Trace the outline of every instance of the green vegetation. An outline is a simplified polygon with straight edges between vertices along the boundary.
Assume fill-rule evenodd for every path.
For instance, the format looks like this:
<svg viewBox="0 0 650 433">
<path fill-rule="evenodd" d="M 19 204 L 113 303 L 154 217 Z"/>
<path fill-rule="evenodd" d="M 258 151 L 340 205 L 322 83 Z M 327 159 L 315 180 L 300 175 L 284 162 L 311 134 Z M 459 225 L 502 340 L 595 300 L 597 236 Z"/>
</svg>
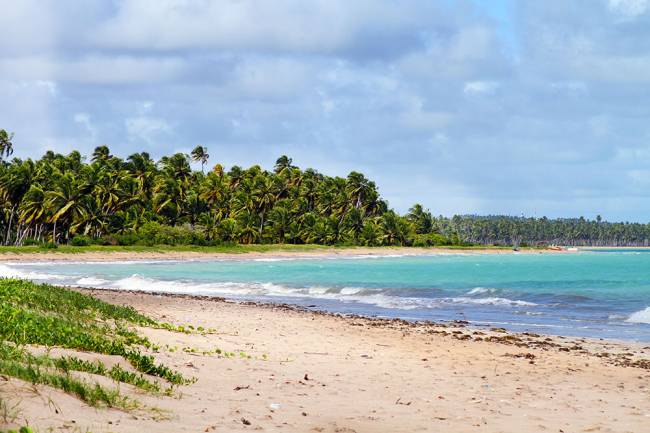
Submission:
<svg viewBox="0 0 650 433">
<path fill-rule="evenodd" d="M 129 384 L 149 392 L 170 394 L 173 386 L 192 382 L 163 364 L 157 364 L 152 355 L 146 354 L 146 350 L 154 351 L 159 349 L 145 337 L 136 332 L 135 326 L 157 327 L 185 333 L 185 328 L 160 323 L 140 314 L 130 307 L 116 306 L 68 289 L 47 285 L 41 285 L 21 280 L 4 279 L 0 282 L 0 373 L 37 384 L 42 384 L 63 390 L 92 405 L 103 405 L 125 408 L 134 407 L 134 402 L 127 399 L 116 390 L 83 380 L 73 372 L 105 376 L 119 382 Z M 129 371 L 117 364 L 110 368 L 98 361 L 91 362 L 73 356 L 53 357 L 48 354 L 35 355 L 26 349 L 27 345 L 56 347 L 94 353 L 120 356 L 132 366 L 135 371 Z M 158 377 L 171 385 L 164 390 L 159 381 L 151 381 L 146 375 Z"/>
<path fill-rule="evenodd" d="M 7 430 L 6 433 L 34 433 L 34 430 L 27 426 L 22 426 L 24 427 L 21 427 L 17 430 L 13 429 Z M 5 433 L 5 431 L 4 430 L 0 430 L 0 433 Z"/>
<path fill-rule="evenodd" d="M 599 215 L 594 221 L 583 218 L 567 218 L 557 219 L 502 216 L 473 216 L 455 216 L 451 219 L 443 218 L 436 219 L 436 225 L 441 232 L 456 236 L 464 242 L 472 244 L 510 246 L 508 245 L 527 246 L 561 245 L 580 246 L 650 246 L 650 224 L 632 223 L 614 223 L 602 221 Z"/>
<path fill-rule="evenodd" d="M 229 245 L 210 246 L 188 245 L 165 245 L 147 246 L 143 245 L 121 246 L 122 245 L 114 246 L 95 245 L 85 246 L 59 245 L 55 248 L 50 248 L 39 245 L 17 246 L 0 246 L 0 253 L 66 253 L 70 254 L 90 252 L 148 252 L 152 253 L 177 252 L 225 253 L 231 254 L 260 253 L 272 251 L 283 252 L 305 252 L 322 250 L 331 247 L 320 245 L 264 244 L 243 245 L 239 244 L 227 244 Z"/>
<path fill-rule="evenodd" d="M 63 244 L 81 248 L 94 245 L 113 246 L 148 246 L 165 245 L 224 246 L 231 249 L 236 244 L 398 245 L 402 246 L 473 245 L 540 245 L 554 243 L 572 245 L 646 245 L 650 236 L 650 225 L 604 222 L 600 220 L 535 218 L 458 216 L 451 218 L 435 217 L 418 203 L 405 215 L 397 215 L 380 196 L 375 184 L 359 172 L 351 172 L 346 178 L 326 176 L 313 169 L 300 170 L 287 156 L 280 156 L 271 172 L 256 166 L 245 169 L 235 165 L 228 170 L 218 163 L 204 173 L 209 157 L 206 147 L 198 146 L 188 155 L 179 153 L 153 161 L 146 152 L 132 154 L 125 160 L 111 154 L 107 146 L 97 147 L 88 163 L 77 150 L 66 156 L 49 151 L 39 160 L 7 159 L 13 150 L 12 135 L 0 129 L 0 244 L 8 246 L 35 245 L 43 249 L 53 249 Z M 191 160 L 201 164 L 201 171 L 192 171 Z"/>
</svg>

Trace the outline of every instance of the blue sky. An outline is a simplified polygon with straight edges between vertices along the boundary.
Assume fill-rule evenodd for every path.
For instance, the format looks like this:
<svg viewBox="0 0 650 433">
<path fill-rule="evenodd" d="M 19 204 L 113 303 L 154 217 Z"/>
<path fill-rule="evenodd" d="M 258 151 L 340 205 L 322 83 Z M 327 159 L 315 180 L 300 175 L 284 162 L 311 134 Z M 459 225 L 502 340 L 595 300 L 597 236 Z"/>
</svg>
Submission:
<svg viewBox="0 0 650 433">
<path fill-rule="evenodd" d="M 37 157 L 49 149 L 64 153 L 76 148 L 85 153 L 104 143 L 121 157 L 143 149 L 156 156 L 207 145 L 212 163 L 271 166 L 279 154 L 289 154 L 300 167 L 314 167 L 325 173 L 344 176 L 351 170 L 362 171 L 377 182 L 384 197 L 401 212 L 417 201 L 439 214 L 461 213 L 604 217 L 610 220 L 650 221 L 650 0 L 440 0 L 312 0 L 247 1 L 243 0 L 145 0 L 119 1 L 26 0 L 4 4 L 0 24 L 0 127 L 15 132 L 16 157 Z"/>
</svg>

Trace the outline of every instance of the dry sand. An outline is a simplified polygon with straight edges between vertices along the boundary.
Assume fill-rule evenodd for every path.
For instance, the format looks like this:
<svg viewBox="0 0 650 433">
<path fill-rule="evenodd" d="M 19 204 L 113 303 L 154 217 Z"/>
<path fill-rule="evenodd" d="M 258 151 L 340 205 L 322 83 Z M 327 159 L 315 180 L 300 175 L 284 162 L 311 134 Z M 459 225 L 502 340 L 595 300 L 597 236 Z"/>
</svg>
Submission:
<svg viewBox="0 0 650 433">
<path fill-rule="evenodd" d="M 151 251 L 86 251 L 75 253 L 47 251 L 7 252 L 0 252 L 0 262 L 17 261 L 100 261 L 141 260 L 178 260 L 221 259 L 248 260 L 258 258 L 299 258 L 303 257 L 310 258 L 324 257 L 367 256 L 415 255 L 445 254 L 556 254 L 573 253 L 577 251 L 546 249 L 522 249 L 516 252 L 508 249 L 484 248 L 486 249 L 475 248 L 467 249 L 403 247 L 351 247 L 349 248 L 321 248 L 314 250 L 284 250 L 280 249 L 263 252 L 219 253 L 196 251 L 175 251 L 171 250 Z"/>
<path fill-rule="evenodd" d="M 252 359 L 232 358 L 163 351 L 156 358 L 199 380 L 195 384 L 182 387 L 177 397 L 154 397 L 140 393 L 123 384 L 121 390 L 149 407 L 131 412 L 92 408 L 63 393 L 9 379 L 0 381 L 0 396 L 18 404 L 16 423 L 26 419 L 41 431 L 144 432 L 230 432 L 241 431 L 294 432 L 626 432 L 650 432 L 650 347 L 635 344 L 514 334 L 457 327 L 357 318 L 345 318 L 288 307 L 229 302 L 215 299 L 92 290 L 93 295 L 110 302 L 129 305 L 157 319 L 174 323 L 216 328 L 216 334 L 190 335 L 150 329 L 141 330 L 154 341 L 172 346 L 245 352 Z"/>
</svg>

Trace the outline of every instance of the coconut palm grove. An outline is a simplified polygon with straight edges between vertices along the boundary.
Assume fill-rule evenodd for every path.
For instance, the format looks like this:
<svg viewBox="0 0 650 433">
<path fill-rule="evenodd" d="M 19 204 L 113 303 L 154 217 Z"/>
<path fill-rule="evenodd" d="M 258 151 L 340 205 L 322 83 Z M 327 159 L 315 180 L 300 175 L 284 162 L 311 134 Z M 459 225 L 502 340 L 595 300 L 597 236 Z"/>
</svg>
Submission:
<svg viewBox="0 0 650 433">
<path fill-rule="evenodd" d="M 13 158 L 13 135 L 0 129 L 0 240 L 3 245 L 38 245 L 53 247 L 59 244 L 86 245 L 203 245 L 270 243 L 379 246 L 384 245 L 414 246 L 463 245 L 541 246 L 549 244 L 615 246 L 646 246 L 650 238 L 650 224 L 603 222 L 599 216 L 594 221 L 582 218 L 558 219 L 470 215 L 447 217 L 434 215 L 422 205 L 416 203 L 405 216 L 397 214 L 380 195 L 376 185 L 361 173 L 352 171 L 346 178 L 328 176 L 310 168 L 302 170 L 287 156 L 280 156 L 271 171 L 256 165 L 248 168 L 234 166 L 227 169 L 218 163 L 209 166 L 208 149 L 199 145 L 188 155 L 180 153 L 153 160 L 147 152 L 134 153 L 125 159 L 112 155 L 108 146 L 98 146 L 88 159 L 76 151 L 64 155 L 48 151 L 38 160 Z M 201 171 L 192 170 L 191 161 L 201 164 Z"/>
</svg>

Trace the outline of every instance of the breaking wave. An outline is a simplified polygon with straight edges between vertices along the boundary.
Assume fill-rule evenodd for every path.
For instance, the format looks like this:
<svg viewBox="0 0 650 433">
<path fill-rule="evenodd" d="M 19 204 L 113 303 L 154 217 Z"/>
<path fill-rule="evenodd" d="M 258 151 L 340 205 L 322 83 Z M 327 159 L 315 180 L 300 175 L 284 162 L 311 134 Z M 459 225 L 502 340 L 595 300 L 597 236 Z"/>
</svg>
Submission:
<svg viewBox="0 0 650 433">
<path fill-rule="evenodd" d="M 496 288 L 480 287 L 476 287 L 466 293 L 468 294 L 466 295 L 475 295 L 488 294 L 492 294 L 496 293 L 500 291 L 501 290 Z"/>
<path fill-rule="evenodd" d="M 650 324 L 650 307 L 648 307 L 643 310 L 639 311 L 638 311 L 630 315 L 626 322 L 633 323 L 637 323 Z"/>
<path fill-rule="evenodd" d="M 453 306 L 478 305 L 508 307 L 535 306 L 536 304 L 524 301 L 492 296 L 488 297 L 480 297 L 477 295 L 494 294 L 498 289 L 477 287 L 469 292 L 468 296 L 435 298 L 411 296 L 399 296 L 394 290 L 356 287 L 323 287 L 319 286 L 303 287 L 295 287 L 267 282 L 202 282 L 194 280 L 165 280 L 146 277 L 136 274 L 117 280 L 109 280 L 93 276 L 79 277 L 29 271 L 0 264 L 0 277 L 17 278 L 75 286 L 136 291 L 211 296 L 228 296 L 238 298 L 274 297 L 279 298 L 309 298 L 351 303 L 361 303 L 387 309 L 409 310 L 418 309 L 435 309 Z"/>
<path fill-rule="evenodd" d="M 275 283 L 245 282 L 200 282 L 184 280 L 168 281 L 135 275 L 112 282 L 91 278 L 90 281 L 77 281 L 78 286 L 88 282 L 95 287 L 100 286 L 107 288 L 125 290 L 212 296 L 257 297 L 312 298 L 344 302 L 354 302 L 368 304 L 383 308 L 408 310 L 415 309 L 432 309 L 455 305 L 532 306 L 537 304 L 525 301 L 496 297 L 477 298 L 463 297 L 427 298 L 394 296 L 381 289 L 375 289 L 355 287 L 293 287 Z"/>
<path fill-rule="evenodd" d="M 0 264 L 0 278 L 14 278 L 43 281 L 62 280 L 68 278 L 63 275 L 26 271 L 19 269 L 13 268 L 9 266 Z"/>
</svg>

